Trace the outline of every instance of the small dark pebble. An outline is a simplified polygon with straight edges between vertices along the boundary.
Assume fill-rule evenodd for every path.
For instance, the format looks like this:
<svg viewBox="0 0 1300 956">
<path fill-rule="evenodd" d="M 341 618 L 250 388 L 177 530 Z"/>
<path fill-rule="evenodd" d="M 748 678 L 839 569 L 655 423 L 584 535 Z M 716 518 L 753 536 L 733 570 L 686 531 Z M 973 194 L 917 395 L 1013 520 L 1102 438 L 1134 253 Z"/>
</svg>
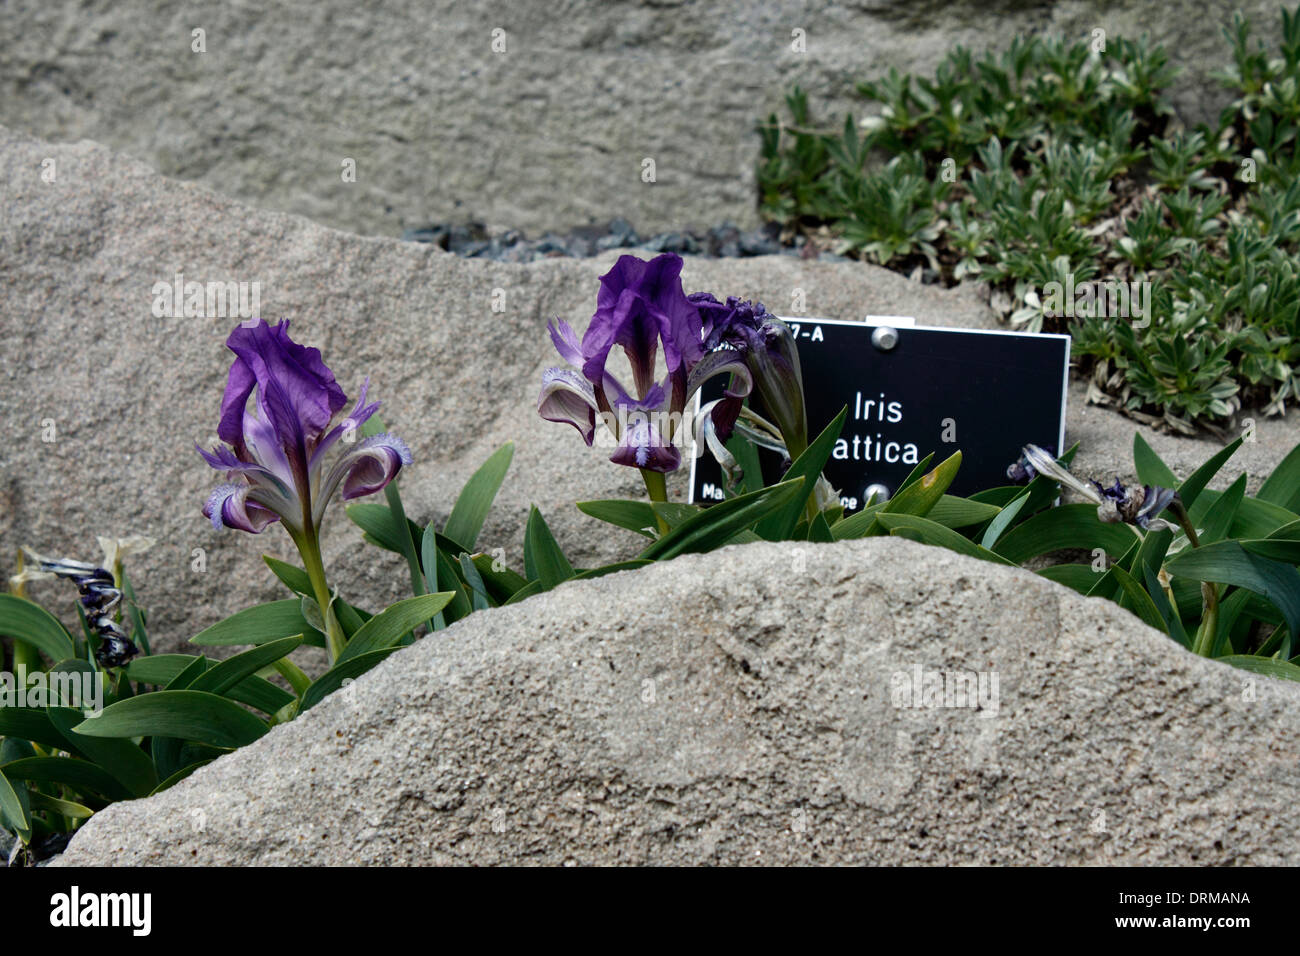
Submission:
<svg viewBox="0 0 1300 956">
<path fill-rule="evenodd" d="M 467 256 L 475 256 L 481 253 L 486 246 L 489 238 L 486 228 L 480 223 L 471 223 L 453 226 L 449 229 L 447 250 L 457 254 Z"/>
<path fill-rule="evenodd" d="M 410 229 L 405 230 L 401 237 L 403 241 L 408 241 L 433 244 L 446 250 L 449 227 L 441 225 Z"/>
<path fill-rule="evenodd" d="M 442 223 L 408 229 L 402 233 L 402 240 L 432 244 L 460 256 L 523 264 L 541 258 L 565 257 L 588 258 L 610 250 L 640 248 L 655 252 L 668 252 L 717 258 L 733 258 L 775 254 L 796 255 L 828 261 L 847 261 L 847 257 L 819 251 L 800 235 L 789 245 L 781 241 L 779 224 L 769 222 L 759 229 L 743 231 L 727 221 L 706 231 L 681 230 L 659 233 L 643 239 L 627 220 L 619 218 L 604 225 L 580 226 L 564 234 L 549 232 L 532 240 L 518 230 L 511 229 L 492 235 L 482 223 L 448 224 Z"/>
<path fill-rule="evenodd" d="M 696 254 L 699 250 L 699 243 L 692 237 L 683 233 L 674 232 L 657 235 L 646 242 L 646 247 L 652 251 L 661 252 L 670 252 L 680 254 Z"/>
<path fill-rule="evenodd" d="M 762 231 L 753 231 L 740 234 L 739 246 L 742 256 L 752 256 L 776 254 L 782 251 L 781 245 L 777 239 L 773 238 Z M 798 245 L 791 247 L 793 251 L 797 251 Z"/>
</svg>

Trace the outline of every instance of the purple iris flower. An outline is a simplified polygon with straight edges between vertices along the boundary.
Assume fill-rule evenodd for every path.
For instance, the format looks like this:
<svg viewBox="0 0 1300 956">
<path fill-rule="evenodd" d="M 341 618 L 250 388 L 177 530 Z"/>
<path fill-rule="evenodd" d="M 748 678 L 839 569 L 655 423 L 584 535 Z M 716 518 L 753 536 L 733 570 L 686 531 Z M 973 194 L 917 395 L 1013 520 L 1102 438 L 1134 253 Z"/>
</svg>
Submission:
<svg viewBox="0 0 1300 956">
<path fill-rule="evenodd" d="M 280 519 L 294 538 L 319 530 L 325 508 L 337 492 L 346 500 L 382 490 L 412 458 L 403 440 L 388 434 L 375 435 L 350 444 L 327 465 L 327 455 L 340 438 L 369 419 L 380 405 L 366 402 L 368 379 L 362 386 L 357 402 L 345 418 L 335 421 L 348 399 L 316 349 L 299 345 L 289 338 L 287 319 L 272 327 L 261 319 L 244 322 L 233 330 L 226 343 L 236 357 L 231 367 L 222 404 L 218 435 L 225 444 L 200 453 L 212 467 L 227 474 L 228 481 L 213 492 L 203 510 L 213 524 L 259 534 L 270 523 Z"/>
<path fill-rule="evenodd" d="M 730 354 L 747 368 L 746 379 L 752 383 L 777 428 L 790 458 L 796 458 L 807 447 L 807 422 L 800 363 L 792 331 L 782 320 L 768 313 L 762 303 L 755 303 L 732 296 L 722 303 L 710 293 L 700 292 L 689 297 L 700 312 L 705 349 L 712 356 Z M 742 390 L 727 391 L 712 412 L 710 424 L 724 442 L 729 437 L 749 391 L 747 387 Z"/>
<path fill-rule="evenodd" d="M 675 442 L 687 401 L 708 377 L 734 371 L 741 378 L 733 387 L 741 399 L 748 394 L 749 374 L 734 352 L 718 357 L 706 354 L 702 314 L 683 290 L 680 277 L 682 258 L 669 252 L 648 261 L 625 255 L 601 278 L 596 311 L 581 341 L 566 321 L 558 320 L 548 327 L 557 352 L 569 365 L 545 370 L 538 405 L 541 418 L 573 425 L 591 446 L 598 418 L 607 424 L 619 442 L 610 460 L 651 472 L 668 473 L 681 467 L 681 454 Z M 607 368 L 613 348 L 621 348 L 631 369 L 633 388 L 628 391 Z M 656 381 L 656 365 L 662 348 L 666 377 Z"/>
</svg>

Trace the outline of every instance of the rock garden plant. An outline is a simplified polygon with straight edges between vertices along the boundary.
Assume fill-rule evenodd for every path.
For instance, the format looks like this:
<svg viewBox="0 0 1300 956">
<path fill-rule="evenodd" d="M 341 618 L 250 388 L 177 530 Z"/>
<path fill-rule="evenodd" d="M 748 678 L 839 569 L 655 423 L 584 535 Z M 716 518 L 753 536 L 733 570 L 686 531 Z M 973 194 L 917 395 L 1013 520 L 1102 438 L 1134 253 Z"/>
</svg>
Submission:
<svg viewBox="0 0 1300 956">
<path fill-rule="evenodd" d="M 1099 32 L 1085 42 L 1018 36 L 1005 51 L 977 56 L 959 46 L 927 78 L 891 72 L 857 87 L 868 116 L 823 126 L 800 88 L 789 93 L 785 117 L 773 114 L 759 125 L 763 147 L 757 172 L 762 212 L 792 235 L 936 282 L 984 281 L 992 287 L 992 303 L 1015 327 L 1071 332 L 1075 356 L 1091 375 L 1091 399 L 1114 405 L 1140 420 L 1191 433 L 1200 427 L 1222 428 L 1243 405 L 1280 414 L 1295 400 L 1300 349 L 1300 193 L 1297 127 L 1300 122 L 1300 10 L 1283 10 L 1269 48 L 1239 14 L 1224 31 L 1233 65 L 1218 77 L 1233 99 L 1215 123 L 1185 128 L 1164 95 L 1176 73 L 1165 50 L 1142 39 L 1108 38 Z"/>
<path fill-rule="evenodd" d="M 104 540 L 105 557 L 96 564 L 25 550 L 0 606 L 0 629 L 12 667 L 0 689 L 0 825 L 18 838 L 14 854 L 32 861 L 59 847 L 84 821 L 111 802 L 154 794 L 298 716 L 399 649 L 477 612 L 518 602 L 568 582 L 628 570 L 684 554 L 758 541 L 825 542 L 883 535 L 901 536 L 992 562 L 1024 566 L 1077 591 L 1115 601 L 1189 650 L 1256 672 L 1299 680 L 1300 566 L 1300 447 L 1250 496 L 1244 474 L 1219 492 L 1208 487 L 1242 443 L 1237 439 L 1181 480 L 1136 436 L 1134 450 L 1138 486 L 1070 472 L 1074 448 L 1058 456 L 1031 445 L 1008 469 L 1008 484 L 963 498 L 946 494 L 962 463 L 960 452 L 936 464 L 927 456 L 891 497 L 850 514 L 822 475 L 848 411 L 827 422 L 808 422 L 798 351 L 789 327 L 758 303 L 683 290 L 680 258 L 667 253 L 648 261 L 624 255 L 601 280 L 595 312 L 581 337 L 561 318 L 549 330 L 561 364 L 544 372 L 537 404 L 541 419 L 572 426 L 587 446 L 606 445 L 612 465 L 638 469 L 645 498 L 575 502 L 600 535 L 611 525 L 627 535 L 629 559 L 597 568 L 575 568 L 536 507 L 528 514 L 519 569 L 480 549 L 479 536 L 512 460 L 513 444 L 498 449 L 465 484 L 440 527 L 409 518 L 394 479 L 414 463 L 406 445 L 382 426 L 364 383 L 352 407 L 318 351 L 291 340 L 287 323 L 246 322 L 233 330 L 227 343 L 235 356 L 218 413 L 220 446 L 198 452 L 224 479 L 201 510 L 215 526 L 256 535 L 282 525 L 299 552 L 301 566 L 266 556 L 267 567 L 289 592 L 283 599 L 247 608 L 193 636 L 196 647 L 244 648 L 230 657 L 150 653 L 147 619 L 125 565 L 148 542 Z M 371 612 L 331 589 L 318 540 L 331 503 L 382 493 L 385 501 L 356 501 L 345 509 L 368 543 L 402 556 L 412 596 Z M 705 507 L 669 500 L 668 477 L 701 452 L 716 456 L 730 480 L 726 499 Z M 313 677 L 290 657 L 304 645 L 325 649 L 329 664 Z M 782 458 L 781 476 L 766 483 L 758 460 L 761 448 Z M 716 378 L 722 396 L 705 402 L 700 389 Z M 75 606 L 79 625 L 69 630 L 61 618 Z M 45 578 L 39 604 L 28 592 Z"/>
</svg>

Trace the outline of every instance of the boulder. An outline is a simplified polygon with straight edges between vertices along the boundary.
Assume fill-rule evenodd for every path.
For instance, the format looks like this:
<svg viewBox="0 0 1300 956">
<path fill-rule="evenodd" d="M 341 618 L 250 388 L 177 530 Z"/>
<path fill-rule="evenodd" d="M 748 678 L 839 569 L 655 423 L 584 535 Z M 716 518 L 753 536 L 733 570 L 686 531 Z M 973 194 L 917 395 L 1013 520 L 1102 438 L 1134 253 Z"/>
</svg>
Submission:
<svg viewBox="0 0 1300 956">
<path fill-rule="evenodd" d="M 1187 122 L 1216 115 L 1228 96 L 1209 75 L 1229 63 L 1230 47 L 1220 33 L 1238 6 L 1254 18 L 1257 38 L 1277 35 L 1278 6 L 1265 0 L 1166 0 L 1154 17 L 1150 5 L 1083 0 L 1062 4 L 977 0 L 843 4 L 831 0 L 699 3 L 647 0 L 468 4 L 451 0 L 403 0 L 359 7 L 342 0 L 287 0 L 267 5 L 178 5 L 160 0 L 93 0 L 78 4 L 7 0 L 0 63 L 0 122 L 52 141 L 96 140 L 145 161 L 171 176 L 201 182 L 233 197 L 356 232 L 394 236 L 430 222 L 478 220 L 535 234 L 626 216 L 644 234 L 732 221 L 746 228 L 757 223 L 754 171 L 761 143 L 754 124 L 776 110 L 796 82 L 810 92 L 819 123 L 838 130 L 845 111 L 864 113 L 854 85 L 895 68 L 928 74 L 953 46 L 1004 47 L 1017 32 L 1051 32 L 1083 39 L 1152 36 L 1182 69 L 1173 98 Z"/>
<path fill-rule="evenodd" d="M 312 710 L 152 798 L 113 805 L 87 822 L 56 865 L 641 864 L 1293 864 L 1300 859 L 1300 687 L 1194 656 L 1113 603 L 1084 597 L 1029 573 L 902 540 L 880 538 L 825 545 L 759 543 L 561 586 L 517 605 L 478 613 L 395 655 Z"/>
<path fill-rule="evenodd" d="M 258 537 L 212 529 L 199 510 L 219 477 L 196 455 L 194 442 L 214 442 L 220 398 L 231 357 L 223 342 L 238 317 L 155 317 L 155 283 L 172 284 L 178 272 L 189 281 L 259 283 L 262 316 L 291 319 L 297 339 L 318 347 L 351 397 L 367 374 L 389 427 L 409 443 L 416 461 L 399 479 L 408 512 L 415 521 L 444 520 L 463 481 L 503 441 L 516 442 L 515 461 L 479 543 L 515 567 L 522 566 L 522 529 L 530 504 L 537 503 L 578 566 L 590 566 L 634 555 L 639 539 L 585 517 L 572 506 L 576 500 L 643 495 L 636 471 L 610 464 L 566 426 L 538 420 L 535 405 L 543 368 L 558 361 L 545 330 L 548 319 L 563 315 L 581 330 L 594 309 L 598 279 L 619 253 L 588 260 L 554 259 L 519 265 L 458 258 L 428 246 L 345 234 L 288 214 L 256 210 L 196 185 L 167 179 L 143 164 L 91 143 L 52 145 L 0 127 L 0 277 L 0 442 L 6 458 L 0 481 L 0 568 L 6 575 L 19 545 L 86 560 L 96 558 L 95 535 L 151 534 L 159 544 L 130 561 L 138 597 L 150 613 L 154 650 L 180 651 L 197 631 L 253 603 L 286 595 L 261 562 L 261 553 L 297 559 L 287 535 L 274 526 Z M 922 324 L 988 328 L 996 323 L 980 287 L 936 288 L 866 264 L 771 256 L 740 260 L 686 259 L 686 289 L 751 296 L 786 314 L 800 293 L 808 314 L 849 320 L 870 313 L 915 315 Z M 325 523 L 325 563 L 344 598 L 374 611 L 409 593 L 408 573 L 395 556 L 361 544 L 359 531 L 336 506 Z M 1085 407 L 1083 385 L 1072 388 L 1066 438 L 1081 441 L 1080 473 L 1131 479 L 1132 422 L 1107 409 Z M 1292 418 L 1258 421 L 1258 438 L 1233 459 L 1258 482 L 1298 439 Z M 1142 431 L 1182 475 L 1213 454 L 1217 442 L 1153 435 Z M 71 588 L 54 582 L 32 585 L 33 596 L 76 624 Z M 54 182 L 42 179 L 44 159 L 53 159 Z M 672 487 L 682 497 L 684 475 Z"/>
</svg>

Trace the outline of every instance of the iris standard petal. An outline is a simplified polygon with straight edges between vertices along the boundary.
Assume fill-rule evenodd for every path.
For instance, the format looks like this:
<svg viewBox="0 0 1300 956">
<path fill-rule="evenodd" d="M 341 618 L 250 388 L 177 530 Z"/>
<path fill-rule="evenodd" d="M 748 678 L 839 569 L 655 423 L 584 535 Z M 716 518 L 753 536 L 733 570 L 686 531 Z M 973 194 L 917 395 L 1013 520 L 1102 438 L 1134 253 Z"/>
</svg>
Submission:
<svg viewBox="0 0 1300 956">
<path fill-rule="evenodd" d="M 229 370 L 227 382 L 222 401 L 218 431 L 218 438 L 232 446 L 238 454 L 242 455 L 246 452 L 243 436 L 243 419 L 248 400 L 256 383 L 256 379 L 251 368 L 241 359 L 237 357 Z"/>
<path fill-rule="evenodd" d="M 642 396 L 652 381 L 659 345 L 663 344 L 666 365 L 670 373 L 678 370 L 685 361 L 693 362 L 701 355 L 699 311 L 685 295 L 680 282 L 681 257 L 667 253 L 645 262 L 633 256 L 622 256 L 610 271 L 601 277 L 596 311 L 582 340 L 583 374 L 593 383 L 602 381 L 609 353 L 615 345 L 622 347 L 633 370 L 634 386 Z"/>
<path fill-rule="evenodd" d="M 584 360 L 580 341 L 572 328 L 565 320 L 556 318 L 553 323 L 548 323 L 548 330 L 555 348 L 563 360 L 574 367 L 582 367 Z"/>
<path fill-rule="evenodd" d="M 692 365 L 704 355 L 701 343 L 702 320 L 699 310 L 685 294 L 680 278 L 683 262 L 680 256 L 669 252 L 651 259 L 641 277 L 640 293 L 649 303 L 652 310 L 661 316 L 661 333 L 664 344 L 666 367 L 670 373 L 678 370 L 683 364 Z"/>
<path fill-rule="evenodd" d="M 665 330 L 663 316 L 651 309 L 646 299 L 635 289 L 623 289 L 610 310 L 596 312 L 582 341 L 582 347 L 585 358 L 582 367 L 583 375 L 592 383 L 603 380 L 610 351 L 617 345 L 623 349 L 633 373 L 633 386 L 642 394 L 653 380 L 659 343 Z"/>
<path fill-rule="evenodd" d="M 346 403 L 346 397 L 331 372 L 324 364 L 318 349 L 300 345 L 289 338 L 287 319 L 272 327 L 261 319 L 240 324 L 230 335 L 226 344 L 251 372 L 256 382 L 259 406 L 264 412 L 263 419 L 274 428 L 279 443 L 292 464 L 305 468 L 309 445 L 314 445 L 337 411 Z"/>
</svg>

